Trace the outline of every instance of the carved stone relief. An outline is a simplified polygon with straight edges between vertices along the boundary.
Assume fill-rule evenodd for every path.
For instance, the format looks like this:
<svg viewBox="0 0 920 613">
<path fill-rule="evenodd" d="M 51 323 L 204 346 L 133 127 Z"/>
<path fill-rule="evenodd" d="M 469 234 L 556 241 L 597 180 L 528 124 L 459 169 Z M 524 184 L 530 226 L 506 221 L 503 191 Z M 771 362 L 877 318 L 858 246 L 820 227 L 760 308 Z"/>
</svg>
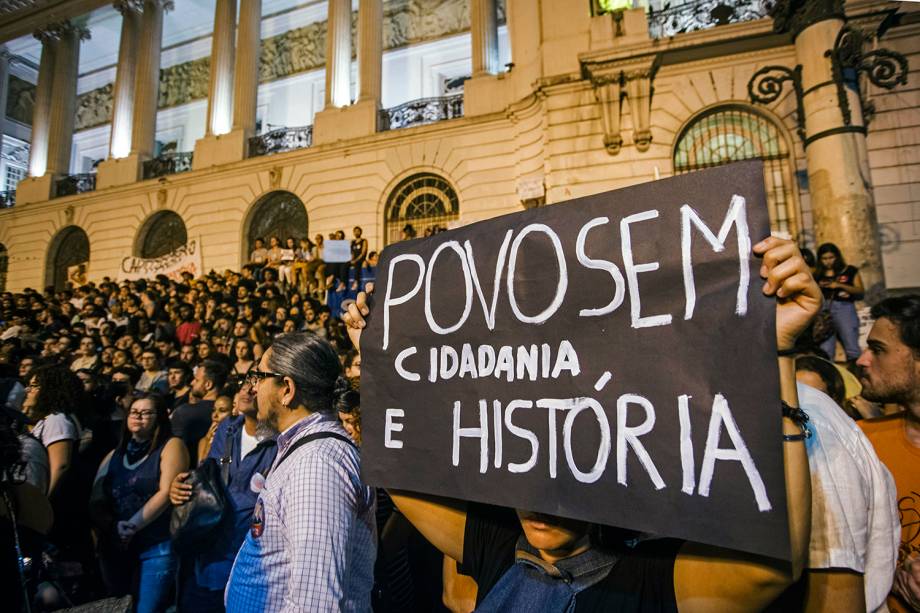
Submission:
<svg viewBox="0 0 920 613">
<path fill-rule="evenodd" d="M 390 49 L 460 33 L 469 29 L 469 0 L 390 0 L 384 2 L 384 49 Z M 259 80 L 261 84 L 322 67 L 325 62 L 325 47 L 326 25 L 324 21 L 310 24 L 261 41 Z M 206 57 L 160 70 L 159 108 L 167 108 L 206 98 L 208 94 L 210 58 Z M 79 95 L 76 129 L 84 129 L 110 122 L 112 109 L 112 84 Z M 504 2 L 499 1 L 498 11 L 499 23 L 505 23 Z M 353 16 L 353 36 L 356 19 L 356 12 Z"/>
<path fill-rule="evenodd" d="M 36 87 L 27 81 L 13 75 L 9 75 L 9 86 L 6 112 L 6 116 L 19 122 L 28 125 L 32 125 L 35 91 Z"/>
</svg>

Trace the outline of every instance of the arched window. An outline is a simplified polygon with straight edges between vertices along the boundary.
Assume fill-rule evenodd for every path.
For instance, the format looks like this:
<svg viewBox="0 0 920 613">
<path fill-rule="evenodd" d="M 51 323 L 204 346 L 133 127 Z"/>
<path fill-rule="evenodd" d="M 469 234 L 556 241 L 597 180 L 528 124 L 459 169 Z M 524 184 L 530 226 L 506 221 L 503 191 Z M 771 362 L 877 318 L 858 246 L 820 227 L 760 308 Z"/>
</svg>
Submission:
<svg viewBox="0 0 920 613">
<path fill-rule="evenodd" d="M 403 228 L 407 225 L 411 225 L 418 236 L 423 236 L 428 229 L 446 228 L 448 223 L 459 218 L 459 201 L 455 190 L 444 178 L 432 173 L 419 173 L 410 176 L 403 180 L 394 188 L 387 201 L 385 219 L 385 233 L 387 245 L 400 240 Z"/>
<path fill-rule="evenodd" d="M 153 214 L 141 227 L 135 247 L 135 256 L 148 259 L 160 257 L 169 253 L 188 242 L 187 230 L 181 217 L 173 211 L 162 211 Z"/>
<path fill-rule="evenodd" d="M 6 287 L 8 267 L 8 252 L 6 247 L 0 242 L 0 292 L 6 291 Z"/>
<path fill-rule="evenodd" d="M 264 238 L 267 247 L 270 236 L 277 236 L 283 245 L 287 238 L 291 237 L 297 240 L 308 236 L 308 218 L 306 209 L 302 201 L 292 193 L 284 191 L 275 191 L 266 195 L 253 206 L 249 215 L 245 240 L 245 251 L 243 255 L 244 261 L 248 261 L 249 254 L 253 251 L 255 238 Z"/>
<path fill-rule="evenodd" d="M 46 268 L 46 285 L 52 285 L 56 291 L 64 289 L 68 281 L 75 285 L 85 282 L 85 276 L 90 257 L 90 247 L 88 237 L 84 230 L 76 226 L 68 226 L 61 230 L 52 241 L 49 249 L 48 264 Z"/>
<path fill-rule="evenodd" d="M 800 226 L 794 191 L 792 159 L 786 140 L 773 121 L 750 108 L 739 105 L 726 105 L 709 110 L 698 117 L 684 129 L 677 141 L 673 157 L 675 175 L 718 166 L 741 160 L 760 159 L 764 161 L 766 195 L 772 230 L 787 231 L 796 239 Z"/>
</svg>

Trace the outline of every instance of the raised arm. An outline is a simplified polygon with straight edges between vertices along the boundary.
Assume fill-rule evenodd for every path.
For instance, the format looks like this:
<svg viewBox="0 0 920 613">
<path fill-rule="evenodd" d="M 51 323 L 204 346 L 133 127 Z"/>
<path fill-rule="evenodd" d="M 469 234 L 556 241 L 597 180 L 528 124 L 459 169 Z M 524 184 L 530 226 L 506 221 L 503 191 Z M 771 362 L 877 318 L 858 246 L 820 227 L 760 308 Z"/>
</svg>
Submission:
<svg viewBox="0 0 920 613">
<path fill-rule="evenodd" d="M 450 499 L 395 490 L 387 491 L 399 509 L 414 526 L 436 547 L 443 553 L 457 561 L 462 562 L 466 515 L 466 510 L 463 502 Z M 355 302 L 350 304 L 343 318 L 355 350 L 360 353 L 360 340 L 361 332 L 366 324 L 364 317 L 369 314 L 368 297 L 374 290 L 373 283 L 367 283 L 367 292 L 360 292 Z"/>
<path fill-rule="evenodd" d="M 785 481 L 793 567 L 780 561 L 693 543 L 684 544 L 677 558 L 674 571 L 675 592 L 680 613 L 726 612 L 760 610 L 776 598 L 799 577 L 808 554 L 811 502 L 809 466 L 804 441 L 784 441 Z M 777 346 L 780 351 L 793 347 L 796 338 L 803 331 L 820 308 L 821 294 L 795 244 L 790 241 L 771 237 L 757 244 L 753 251 L 764 258 L 760 273 L 766 280 L 762 289 L 765 295 L 776 297 Z M 780 396 L 789 406 L 798 407 L 794 360 L 790 357 L 779 357 Z M 795 435 L 801 433 L 801 428 L 788 418 L 783 418 L 783 434 Z M 780 414 L 780 399 L 766 398 L 763 410 Z"/>
</svg>

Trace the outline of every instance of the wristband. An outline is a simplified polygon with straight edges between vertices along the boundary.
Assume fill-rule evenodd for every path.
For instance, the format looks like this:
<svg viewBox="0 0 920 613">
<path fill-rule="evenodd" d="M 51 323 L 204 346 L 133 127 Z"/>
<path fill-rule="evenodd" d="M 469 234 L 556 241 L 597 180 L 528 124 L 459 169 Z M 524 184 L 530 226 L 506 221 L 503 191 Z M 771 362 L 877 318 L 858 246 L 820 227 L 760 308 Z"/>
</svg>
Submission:
<svg viewBox="0 0 920 613">
<path fill-rule="evenodd" d="M 792 357 L 798 354 L 799 350 L 794 347 L 784 349 L 777 349 L 777 356 L 782 357 Z"/>
<path fill-rule="evenodd" d="M 783 441 L 798 441 L 808 439 L 812 434 L 811 430 L 808 428 L 807 423 L 809 420 L 808 415 L 800 408 L 792 407 L 784 401 L 781 402 L 783 417 L 787 417 L 797 424 L 803 431 L 799 434 L 790 435 L 786 434 L 783 435 Z"/>
</svg>

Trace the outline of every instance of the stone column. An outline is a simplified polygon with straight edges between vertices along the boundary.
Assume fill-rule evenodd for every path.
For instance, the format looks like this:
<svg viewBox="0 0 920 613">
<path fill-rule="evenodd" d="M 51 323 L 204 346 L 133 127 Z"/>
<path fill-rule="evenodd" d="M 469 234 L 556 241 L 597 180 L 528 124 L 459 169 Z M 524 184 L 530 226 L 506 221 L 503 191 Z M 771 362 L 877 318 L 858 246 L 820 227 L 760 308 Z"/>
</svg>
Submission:
<svg viewBox="0 0 920 613">
<path fill-rule="evenodd" d="M 382 0 L 360 0 L 358 15 L 358 49 L 359 89 L 358 102 L 372 101 L 379 106 L 382 92 L 383 14 Z"/>
<path fill-rule="evenodd" d="M 233 128 L 243 130 L 247 138 L 255 133 L 256 121 L 261 31 L 260 33 L 262 0 L 240 0 L 238 29 L 237 36 L 233 102 Z"/>
<path fill-rule="evenodd" d="M 29 171 L 30 177 L 40 177 L 44 175 L 47 167 L 48 147 L 48 124 L 51 101 L 55 52 L 55 37 L 52 30 L 46 29 L 35 33 L 35 37 L 42 42 L 42 49 L 33 110 Z"/>
<path fill-rule="evenodd" d="M 0 45 L 0 151 L 2 147 L 6 125 L 6 112 L 8 95 L 9 65 L 9 55 L 5 48 Z M 3 186 L 3 178 L 0 176 L 0 186 Z"/>
<path fill-rule="evenodd" d="M 329 0 L 328 9 L 326 47 L 325 108 L 348 106 L 351 102 L 350 91 L 351 37 L 351 0 Z"/>
<path fill-rule="evenodd" d="M 495 0 L 471 0 L 470 9 L 471 36 L 472 42 L 472 76 L 476 77 L 491 74 L 495 74 L 499 72 L 497 12 Z"/>
<path fill-rule="evenodd" d="M 122 24 L 117 67 L 113 95 L 113 106 L 109 156 L 113 158 L 123 158 L 131 152 L 132 122 L 134 106 L 134 95 L 137 55 L 137 44 L 140 31 L 142 0 L 119 0 L 113 5 L 122 14 Z"/>
<path fill-rule="evenodd" d="M 213 30 L 206 135 L 219 135 L 228 133 L 232 129 L 233 111 L 233 76 L 235 51 L 234 36 L 236 17 L 236 0 L 216 0 L 215 17 Z"/>
<path fill-rule="evenodd" d="M 158 107 L 163 17 L 164 11 L 172 9 L 173 5 L 171 0 L 145 0 L 141 22 L 140 42 L 136 64 L 131 154 L 142 161 L 153 156 L 155 149 L 156 119 Z"/>
<path fill-rule="evenodd" d="M 774 15 L 777 24 L 786 26 L 793 33 L 797 60 L 801 66 L 801 82 L 806 134 L 805 146 L 810 195 L 817 243 L 833 242 L 840 248 L 846 260 L 859 268 L 869 300 L 884 288 L 884 274 L 866 142 L 866 130 L 858 88 L 844 87 L 846 105 L 841 103 L 831 61 L 824 53 L 834 48 L 835 41 L 845 22 L 843 0 L 793 0 L 785 13 Z"/>
<path fill-rule="evenodd" d="M 76 93 L 81 39 L 89 38 L 88 30 L 66 21 L 57 27 L 56 47 L 51 94 L 52 102 L 49 108 L 48 131 L 48 152 L 46 174 L 57 175 L 69 175 L 76 108 Z"/>
</svg>

